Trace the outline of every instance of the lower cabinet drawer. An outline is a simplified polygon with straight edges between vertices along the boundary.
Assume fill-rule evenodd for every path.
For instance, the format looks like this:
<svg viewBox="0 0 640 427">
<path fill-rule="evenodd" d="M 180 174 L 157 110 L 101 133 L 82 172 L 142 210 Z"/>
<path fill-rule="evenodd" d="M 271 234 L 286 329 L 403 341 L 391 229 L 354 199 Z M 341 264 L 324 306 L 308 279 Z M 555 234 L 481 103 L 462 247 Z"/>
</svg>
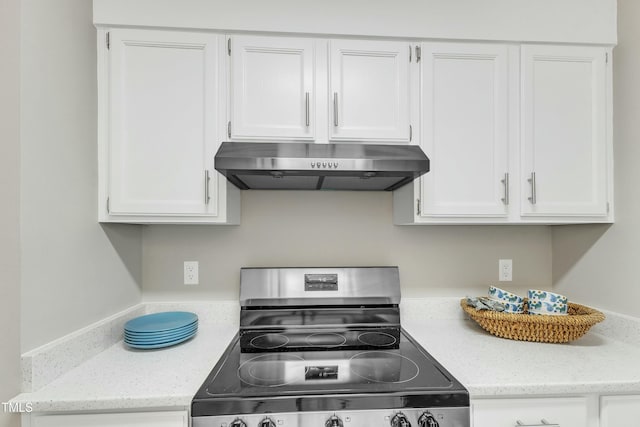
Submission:
<svg viewBox="0 0 640 427">
<path fill-rule="evenodd" d="M 142 412 L 120 413 L 92 414 L 59 414 L 43 415 L 33 414 L 29 415 L 30 427 L 188 427 L 188 423 L 189 419 L 187 411 L 159 411 L 157 412 Z"/>
<path fill-rule="evenodd" d="M 602 396 L 600 399 L 601 408 L 600 413 L 600 427 L 614 427 L 640 425 L 640 395 L 631 395 L 629 396 Z"/>
<path fill-rule="evenodd" d="M 471 407 L 472 417 L 472 427 L 505 427 L 534 426 L 565 427 L 583 427 L 588 426 L 588 403 L 586 398 L 577 397 L 575 398 L 546 398 L 524 399 L 489 399 L 472 401 Z"/>
</svg>

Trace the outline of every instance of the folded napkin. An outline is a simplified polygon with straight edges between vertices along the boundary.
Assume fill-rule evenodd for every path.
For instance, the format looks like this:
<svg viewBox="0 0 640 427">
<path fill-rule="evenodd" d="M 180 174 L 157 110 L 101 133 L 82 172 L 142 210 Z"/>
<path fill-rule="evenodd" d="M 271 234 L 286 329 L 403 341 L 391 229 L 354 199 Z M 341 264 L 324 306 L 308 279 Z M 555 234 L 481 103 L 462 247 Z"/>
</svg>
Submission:
<svg viewBox="0 0 640 427">
<path fill-rule="evenodd" d="M 487 297 L 466 297 L 467 304 L 479 310 L 485 310 L 496 311 L 501 312 L 505 310 L 505 306 L 500 302 L 492 300 Z"/>
</svg>

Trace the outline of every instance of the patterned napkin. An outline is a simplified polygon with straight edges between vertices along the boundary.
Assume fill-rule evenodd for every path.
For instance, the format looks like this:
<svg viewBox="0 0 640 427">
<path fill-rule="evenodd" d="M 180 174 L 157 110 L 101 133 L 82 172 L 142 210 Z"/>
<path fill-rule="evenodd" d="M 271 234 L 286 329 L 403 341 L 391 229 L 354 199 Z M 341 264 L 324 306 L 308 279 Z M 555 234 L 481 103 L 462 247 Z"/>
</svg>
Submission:
<svg viewBox="0 0 640 427">
<path fill-rule="evenodd" d="M 505 310 L 505 306 L 501 303 L 497 301 L 492 300 L 487 297 L 466 297 L 467 304 L 479 310 L 485 310 L 496 311 L 501 312 Z"/>
</svg>

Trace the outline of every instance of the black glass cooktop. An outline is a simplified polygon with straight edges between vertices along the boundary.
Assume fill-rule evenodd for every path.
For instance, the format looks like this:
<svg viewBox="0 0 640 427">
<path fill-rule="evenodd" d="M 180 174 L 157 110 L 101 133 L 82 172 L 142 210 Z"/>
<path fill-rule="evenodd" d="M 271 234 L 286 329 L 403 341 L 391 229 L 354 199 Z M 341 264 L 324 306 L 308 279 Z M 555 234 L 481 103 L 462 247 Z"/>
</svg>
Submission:
<svg viewBox="0 0 640 427">
<path fill-rule="evenodd" d="M 379 331 L 360 331 L 352 336 L 374 343 L 364 349 L 340 349 L 345 339 L 344 333 L 311 332 L 304 338 L 295 338 L 326 347 L 324 351 L 281 351 L 241 352 L 239 335 L 235 338 L 196 395 L 192 403 L 192 415 L 197 416 L 252 413 L 257 411 L 275 412 L 386 408 L 465 406 L 469 404 L 468 395 L 464 387 L 406 333 L 398 329 L 397 336 Z M 269 348 L 274 345 L 286 346 L 291 339 L 286 332 L 267 337 L 256 335 L 249 340 L 255 346 Z"/>
</svg>

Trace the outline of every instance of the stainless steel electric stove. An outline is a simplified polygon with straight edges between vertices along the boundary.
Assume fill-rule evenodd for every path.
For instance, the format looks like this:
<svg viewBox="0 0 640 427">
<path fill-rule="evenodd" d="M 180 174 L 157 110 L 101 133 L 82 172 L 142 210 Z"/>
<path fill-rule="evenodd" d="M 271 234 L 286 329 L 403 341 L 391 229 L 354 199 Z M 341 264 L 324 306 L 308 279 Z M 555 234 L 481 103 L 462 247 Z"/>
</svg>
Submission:
<svg viewBox="0 0 640 427">
<path fill-rule="evenodd" d="M 240 297 L 240 330 L 193 399 L 191 410 L 193 427 L 453 427 L 470 427 L 469 399 L 467 390 L 400 326 L 400 285 L 398 267 L 360 267 L 356 268 L 245 268 L 241 270 Z"/>
</svg>

